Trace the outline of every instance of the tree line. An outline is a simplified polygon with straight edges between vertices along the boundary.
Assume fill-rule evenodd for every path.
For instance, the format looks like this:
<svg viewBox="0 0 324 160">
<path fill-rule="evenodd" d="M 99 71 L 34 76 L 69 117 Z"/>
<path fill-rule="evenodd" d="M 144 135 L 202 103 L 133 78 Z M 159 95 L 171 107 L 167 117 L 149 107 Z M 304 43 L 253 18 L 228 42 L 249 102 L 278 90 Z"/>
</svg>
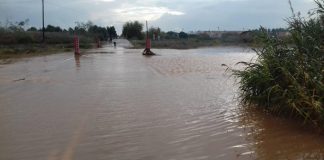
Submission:
<svg viewBox="0 0 324 160">
<path fill-rule="evenodd" d="M 118 37 L 116 30 L 114 26 L 109 26 L 105 27 L 96 25 L 89 21 L 87 22 L 76 22 L 75 28 L 70 27 L 66 29 L 59 26 L 50 25 L 50 24 L 45 27 L 46 37 L 52 36 L 51 37 L 50 41 L 52 41 L 53 37 L 62 37 L 59 39 L 63 39 L 65 34 L 66 39 L 70 39 L 69 35 L 73 36 L 74 34 L 92 39 L 99 39 L 103 41 L 111 40 Z M 31 27 L 27 27 L 30 19 L 26 19 L 26 20 L 15 22 L 8 21 L 3 24 L 0 21 L 0 33 L 1 33 L 0 37 L 1 39 L 0 44 L 23 43 L 36 43 L 40 41 L 38 36 L 41 31 L 42 33 L 42 28 L 37 28 L 33 26 Z M 58 39 L 56 43 L 60 43 Z"/>
<path fill-rule="evenodd" d="M 128 39 L 136 39 L 143 40 L 146 35 L 146 34 L 143 30 L 145 25 L 137 21 L 132 21 L 134 22 L 126 22 L 123 26 L 122 32 L 122 36 Z M 159 38 L 168 39 L 178 39 L 176 38 L 182 39 L 186 39 L 190 36 L 187 33 L 183 32 L 175 32 L 171 31 L 167 32 L 162 31 L 159 27 L 150 27 L 148 33 L 149 31 L 149 37 L 151 38 L 155 36 L 155 35 L 161 37 Z"/>
</svg>

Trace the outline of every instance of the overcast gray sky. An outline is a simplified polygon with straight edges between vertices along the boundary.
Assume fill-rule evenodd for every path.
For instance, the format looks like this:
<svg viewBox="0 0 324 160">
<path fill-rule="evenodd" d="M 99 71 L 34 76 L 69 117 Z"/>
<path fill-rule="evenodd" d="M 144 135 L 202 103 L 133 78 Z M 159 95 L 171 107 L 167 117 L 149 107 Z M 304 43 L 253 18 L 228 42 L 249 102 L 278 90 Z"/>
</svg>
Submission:
<svg viewBox="0 0 324 160">
<path fill-rule="evenodd" d="M 59 25 L 66 28 L 75 25 L 76 20 L 84 22 L 90 20 L 96 24 L 104 26 L 115 25 L 120 34 L 121 27 L 124 22 L 132 20 L 138 20 L 144 23 L 148 19 L 150 26 L 158 26 L 166 31 L 171 30 L 177 31 L 182 30 L 186 31 L 209 30 L 225 30 L 237 30 L 258 28 L 260 25 L 271 28 L 278 27 L 286 27 L 286 23 L 284 19 L 292 15 L 289 9 L 288 0 L 45 0 L 45 24 Z M 0 0 L 0 20 L 3 25 L 7 18 L 11 21 L 18 21 L 30 18 L 29 26 L 41 27 L 41 0 Z M 291 0 L 296 11 L 300 11 L 302 14 L 306 14 L 308 10 L 315 8 L 313 0 Z"/>
</svg>

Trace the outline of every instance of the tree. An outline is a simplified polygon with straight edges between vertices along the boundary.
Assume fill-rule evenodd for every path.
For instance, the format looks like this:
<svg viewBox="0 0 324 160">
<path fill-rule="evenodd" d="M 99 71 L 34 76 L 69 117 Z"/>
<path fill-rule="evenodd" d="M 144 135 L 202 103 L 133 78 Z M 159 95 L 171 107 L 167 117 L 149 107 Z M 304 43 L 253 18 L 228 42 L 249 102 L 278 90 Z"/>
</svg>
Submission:
<svg viewBox="0 0 324 160">
<path fill-rule="evenodd" d="M 27 29 L 27 31 L 36 32 L 37 30 L 38 29 L 34 27 L 30 27 L 32 28 Z"/>
<path fill-rule="evenodd" d="M 10 25 L 9 26 L 8 28 L 6 27 L 5 27 L 8 31 L 15 32 L 23 32 L 24 30 L 24 28 L 27 24 L 28 26 L 29 20 L 30 19 L 26 19 L 26 20 L 13 23 L 11 21 L 7 20 L 7 24 L 6 26 Z"/>
<path fill-rule="evenodd" d="M 74 29 L 70 27 L 68 29 L 69 34 L 74 34 Z"/>
<path fill-rule="evenodd" d="M 75 28 L 79 29 L 80 30 L 88 32 L 91 27 L 94 26 L 93 22 L 89 21 L 85 22 L 75 22 L 76 26 Z"/>
<path fill-rule="evenodd" d="M 88 32 L 93 35 L 97 38 L 98 38 L 103 41 L 106 41 L 108 38 L 108 30 L 107 32 L 106 28 L 95 25 L 93 25 L 89 27 Z"/>
<path fill-rule="evenodd" d="M 78 26 L 75 26 L 74 31 L 74 33 L 79 34 L 85 34 L 87 32 L 86 29 L 82 28 Z"/>
<path fill-rule="evenodd" d="M 114 26 L 109 26 L 111 27 L 107 27 L 107 31 L 109 36 L 109 40 L 112 41 L 112 39 L 117 38 L 117 34 L 116 30 Z"/>
<path fill-rule="evenodd" d="M 128 22 L 123 25 L 122 35 L 128 39 L 136 38 L 137 39 L 143 39 L 144 37 L 143 32 L 142 34 L 143 28 L 143 24 L 137 21 L 133 21 L 135 22 Z"/>
<path fill-rule="evenodd" d="M 170 31 L 169 30 L 166 34 L 165 38 L 168 39 L 178 39 L 178 33 L 176 32 Z"/>
<path fill-rule="evenodd" d="M 179 34 L 179 38 L 182 39 L 188 39 L 188 34 L 184 32 L 180 32 Z"/>
<path fill-rule="evenodd" d="M 63 31 L 59 26 L 47 25 L 46 30 L 45 28 L 46 32 L 62 32 Z"/>
<path fill-rule="evenodd" d="M 93 24 L 91 21 L 89 21 L 85 23 L 83 22 L 75 22 L 76 26 L 75 25 L 74 32 L 77 34 L 86 34 L 89 30 L 90 27 L 94 25 Z"/>
</svg>

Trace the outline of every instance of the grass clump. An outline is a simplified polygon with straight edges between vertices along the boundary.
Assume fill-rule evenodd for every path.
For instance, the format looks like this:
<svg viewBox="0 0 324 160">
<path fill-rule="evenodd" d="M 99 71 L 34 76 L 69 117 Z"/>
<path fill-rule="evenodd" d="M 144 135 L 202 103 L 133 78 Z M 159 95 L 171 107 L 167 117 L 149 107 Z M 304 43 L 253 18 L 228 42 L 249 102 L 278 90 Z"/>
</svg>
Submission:
<svg viewBox="0 0 324 160">
<path fill-rule="evenodd" d="M 324 10 L 324 0 L 315 0 L 319 8 L 307 18 L 302 18 L 299 14 L 295 14 L 292 8 L 293 16 L 286 21 L 289 23 L 289 32 L 291 35 L 291 39 L 289 43 L 274 37 L 268 35 L 265 28 L 259 37 L 261 44 L 261 48 L 254 49 L 257 54 L 257 58 L 253 61 L 249 62 L 238 62 L 246 67 L 242 70 L 232 70 L 234 76 L 238 78 L 241 94 L 243 104 L 250 106 L 257 106 L 276 114 L 281 115 L 303 118 L 305 123 L 311 123 L 318 127 L 324 128 L 324 45 L 324 20 L 323 16 Z"/>
</svg>

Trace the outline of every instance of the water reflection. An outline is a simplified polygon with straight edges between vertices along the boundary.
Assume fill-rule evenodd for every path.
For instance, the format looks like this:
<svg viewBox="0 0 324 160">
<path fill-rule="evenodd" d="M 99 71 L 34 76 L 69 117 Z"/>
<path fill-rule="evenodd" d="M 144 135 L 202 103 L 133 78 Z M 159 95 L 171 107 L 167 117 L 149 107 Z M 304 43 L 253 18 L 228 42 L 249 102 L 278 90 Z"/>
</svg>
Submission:
<svg viewBox="0 0 324 160">
<path fill-rule="evenodd" d="M 80 59 L 81 55 L 75 54 L 74 56 L 76 68 L 79 69 L 81 66 Z"/>
<path fill-rule="evenodd" d="M 276 159 L 324 159 L 324 150 L 323 146 L 324 142 L 324 138 L 318 134 L 314 134 L 311 130 L 297 124 L 301 123 L 295 121 L 273 116 L 263 112 L 259 111 L 254 108 L 246 108 L 241 110 L 240 123 L 244 129 L 245 135 L 247 140 L 251 142 L 255 151 L 254 155 L 260 159 L 267 159 L 271 160 Z"/>
</svg>

